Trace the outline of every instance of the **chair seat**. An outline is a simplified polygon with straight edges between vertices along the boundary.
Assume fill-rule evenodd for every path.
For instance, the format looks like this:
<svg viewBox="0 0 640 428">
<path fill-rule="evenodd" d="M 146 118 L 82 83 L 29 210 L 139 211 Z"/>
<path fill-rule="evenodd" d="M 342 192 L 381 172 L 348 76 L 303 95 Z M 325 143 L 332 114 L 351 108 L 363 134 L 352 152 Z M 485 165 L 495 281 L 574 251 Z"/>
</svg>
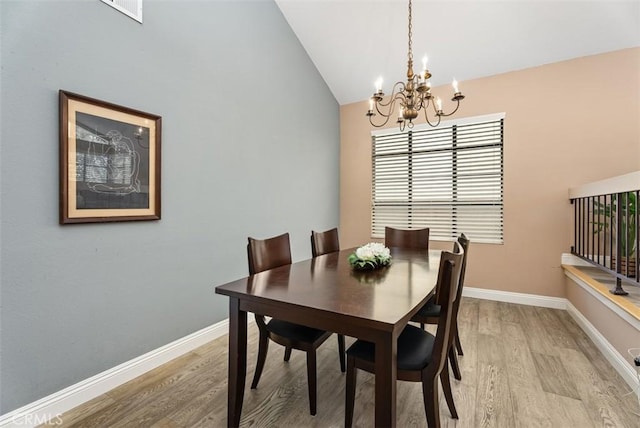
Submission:
<svg viewBox="0 0 640 428">
<path fill-rule="evenodd" d="M 267 324 L 267 329 L 271 332 L 279 336 L 285 337 L 292 340 L 302 342 L 313 343 L 326 333 L 325 331 L 277 319 L 272 319 Z"/>
<path fill-rule="evenodd" d="M 435 339 L 433 335 L 417 327 L 411 325 L 407 325 L 398 338 L 397 345 L 397 370 L 409 370 L 413 371 L 422 369 L 430 362 Z M 347 350 L 347 355 L 363 360 L 371 362 L 375 362 L 375 345 L 369 342 L 358 340 Z"/>
<path fill-rule="evenodd" d="M 429 301 L 423 305 L 417 313 L 415 317 L 424 318 L 430 318 L 439 317 L 441 309 L 440 305 L 436 305 L 433 301 Z"/>
</svg>

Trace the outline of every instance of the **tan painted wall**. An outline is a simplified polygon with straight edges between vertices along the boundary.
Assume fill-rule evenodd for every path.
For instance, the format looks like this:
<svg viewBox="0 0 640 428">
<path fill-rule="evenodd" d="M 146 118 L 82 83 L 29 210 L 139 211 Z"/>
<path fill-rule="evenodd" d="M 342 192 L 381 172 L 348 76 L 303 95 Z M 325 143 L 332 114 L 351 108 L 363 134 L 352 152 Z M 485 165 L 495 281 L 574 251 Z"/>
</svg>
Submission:
<svg viewBox="0 0 640 428">
<path fill-rule="evenodd" d="M 558 297 L 565 296 L 562 270 L 560 266 L 561 254 L 569 251 L 572 239 L 571 208 L 568 199 L 568 189 L 574 186 L 634 171 L 640 170 L 640 48 L 632 48 L 459 83 L 467 98 L 454 118 L 505 112 L 504 177 L 504 245 L 472 244 L 466 282 L 467 286 Z M 342 106 L 340 114 L 341 132 L 340 234 L 342 247 L 355 246 L 370 241 L 371 149 L 370 133 L 373 129 L 365 116 L 369 103 L 366 99 L 361 102 Z M 452 89 L 448 86 L 435 88 L 434 93 L 447 100 Z M 433 242 L 434 249 L 451 244 Z"/>
</svg>

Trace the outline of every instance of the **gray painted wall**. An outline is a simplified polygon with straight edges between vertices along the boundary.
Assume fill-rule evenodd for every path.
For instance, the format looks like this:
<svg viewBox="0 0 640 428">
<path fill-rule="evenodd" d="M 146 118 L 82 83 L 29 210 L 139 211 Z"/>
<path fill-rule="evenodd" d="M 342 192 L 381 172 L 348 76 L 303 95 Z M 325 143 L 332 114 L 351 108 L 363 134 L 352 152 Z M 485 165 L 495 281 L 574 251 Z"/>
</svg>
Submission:
<svg viewBox="0 0 640 428">
<path fill-rule="evenodd" d="M 99 1 L 1 1 L 1 28 L 1 219 L 0 414 L 10 411 L 228 317 L 226 298 L 214 294 L 214 286 L 246 275 L 246 236 L 262 238 L 290 231 L 294 261 L 310 257 L 309 230 L 337 226 L 339 219 L 339 106 L 273 1 L 145 1 L 143 26 Z M 163 116 L 162 221 L 59 226 L 58 221 L 58 89 L 63 89 Z"/>
</svg>

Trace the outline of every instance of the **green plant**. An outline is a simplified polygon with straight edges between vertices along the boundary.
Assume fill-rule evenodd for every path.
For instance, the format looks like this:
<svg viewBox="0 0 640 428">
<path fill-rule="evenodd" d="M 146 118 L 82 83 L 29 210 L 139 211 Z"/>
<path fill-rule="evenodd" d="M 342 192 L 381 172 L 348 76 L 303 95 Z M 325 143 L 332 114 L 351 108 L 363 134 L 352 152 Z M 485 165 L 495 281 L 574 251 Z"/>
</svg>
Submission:
<svg viewBox="0 0 640 428">
<path fill-rule="evenodd" d="M 627 255 L 632 256 L 636 249 L 637 226 L 636 222 L 637 202 L 637 197 L 635 192 L 619 193 L 621 197 L 622 230 L 618 233 L 614 233 L 620 239 L 621 249 L 621 255 Z M 594 229 L 593 234 L 608 230 L 610 224 L 613 224 L 613 231 L 616 232 L 617 224 L 617 209 L 618 205 L 617 200 L 618 195 L 614 194 L 611 198 L 611 202 L 607 203 L 595 202 L 593 211 L 594 217 L 599 219 L 593 221 Z M 602 222 L 600 218 L 606 219 Z"/>
</svg>

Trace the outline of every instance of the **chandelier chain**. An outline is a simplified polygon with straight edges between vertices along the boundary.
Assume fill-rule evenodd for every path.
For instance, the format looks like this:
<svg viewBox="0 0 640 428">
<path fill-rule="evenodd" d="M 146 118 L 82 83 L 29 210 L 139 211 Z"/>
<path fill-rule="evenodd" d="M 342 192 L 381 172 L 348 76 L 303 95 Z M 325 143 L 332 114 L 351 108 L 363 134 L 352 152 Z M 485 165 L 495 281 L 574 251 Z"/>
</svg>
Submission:
<svg viewBox="0 0 640 428">
<path fill-rule="evenodd" d="M 411 63 L 413 61 L 412 48 L 412 4 L 411 0 L 409 0 L 408 13 L 408 59 Z"/>
</svg>

